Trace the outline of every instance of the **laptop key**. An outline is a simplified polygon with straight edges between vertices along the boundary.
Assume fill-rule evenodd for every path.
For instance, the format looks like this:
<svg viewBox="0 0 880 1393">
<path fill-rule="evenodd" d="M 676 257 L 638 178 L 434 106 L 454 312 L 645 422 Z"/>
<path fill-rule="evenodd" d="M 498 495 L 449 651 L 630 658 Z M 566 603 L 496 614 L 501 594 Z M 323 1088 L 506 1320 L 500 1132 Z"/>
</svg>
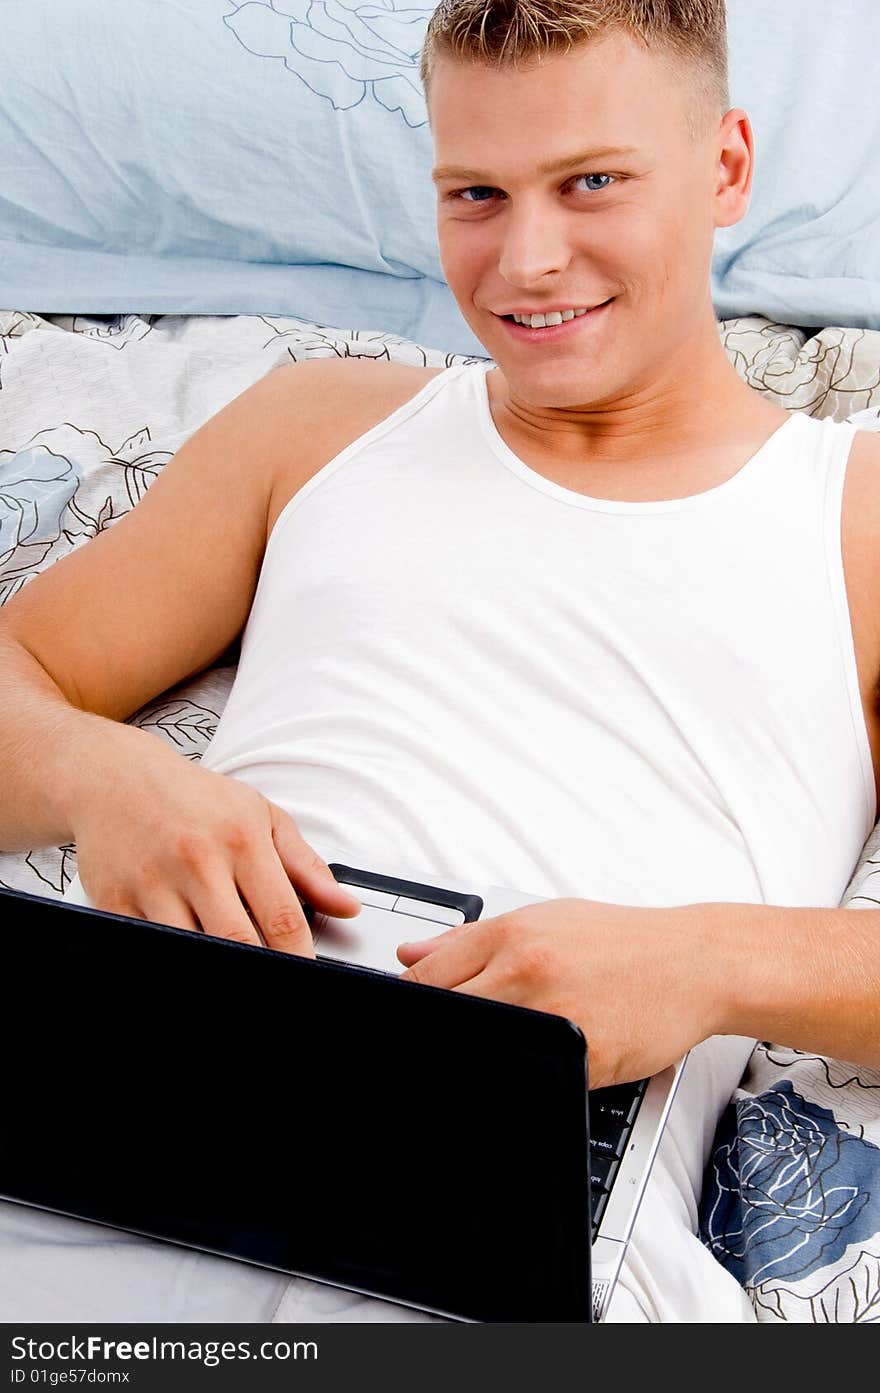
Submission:
<svg viewBox="0 0 880 1393">
<path fill-rule="evenodd" d="M 597 1136 L 591 1134 L 589 1143 L 591 1155 L 615 1160 L 619 1159 L 625 1148 L 629 1133 L 629 1128 L 623 1130 Z"/>
<path fill-rule="evenodd" d="M 589 1109 L 591 1124 L 606 1121 L 626 1125 L 633 1122 L 644 1091 L 644 1082 L 635 1084 L 619 1085 L 591 1091 L 589 1095 Z"/>
<path fill-rule="evenodd" d="M 607 1138 L 595 1139 L 590 1138 L 590 1151 L 599 1157 L 614 1160 L 618 1160 L 622 1154 L 624 1147 L 620 1139 L 611 1139 Z"/>
<path fill-rule="evenodd" d="M 619 1164 L 616 1159 L 599 1155 L 591 1155 L 589 1167 L 591 1194 L 595 1197 L 610 1190 L 613 1179 Z"/>
<path fill-rule="evenodd" d="M 592 1199 L 591 1206 L 592 1234 L 594 1240 L 608 1199 L 608 1192 L 603 1192 Z"/>
</svg>

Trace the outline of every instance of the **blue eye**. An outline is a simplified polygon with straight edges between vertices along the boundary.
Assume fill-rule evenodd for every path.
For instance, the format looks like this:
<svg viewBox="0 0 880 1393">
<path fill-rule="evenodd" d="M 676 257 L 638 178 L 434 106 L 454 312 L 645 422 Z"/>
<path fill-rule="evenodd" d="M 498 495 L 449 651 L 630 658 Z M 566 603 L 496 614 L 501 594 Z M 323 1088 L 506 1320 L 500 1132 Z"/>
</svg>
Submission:
<svg viewBox="0 0 880 1393">
<path fill-rule="evenodd" d="M 588 174 L 576 176 L 577 179 L 583 179 L 587 180 L 594 179 L 614 179 L 615 176 L 613 176 L 606 174 Z M 600 192 L 604 189 L 594 189 L 590 192 Z M 607 188 L 608 184 L 603 187 Z"/>
<path fill-rule="evenodd" d="M 467 188 L 453 191 L 449 196 L 453 199 L 478 203 L 489 201 L 485 198 L 465 198 L 465 195 L 484 193 L 491 197 L 497 191 L 490 186 L 470 186 Z M 609 180 L 617 183 L 617 176 L 599 173 L 584 174 L 575 176 L 571 182 L 578 180 Z M 606 184 L 599 188 L 592 188 L 587 192 L 596 193 L 605 191 L 610 185 Z"/>
</svg>

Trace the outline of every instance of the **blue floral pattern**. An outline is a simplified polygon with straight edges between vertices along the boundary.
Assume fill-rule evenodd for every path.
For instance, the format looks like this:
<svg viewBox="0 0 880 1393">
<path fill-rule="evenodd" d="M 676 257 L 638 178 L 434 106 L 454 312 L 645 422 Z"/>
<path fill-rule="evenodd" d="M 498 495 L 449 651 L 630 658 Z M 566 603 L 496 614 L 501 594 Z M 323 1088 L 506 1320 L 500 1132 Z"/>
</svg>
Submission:
<svg viewBox="0 0 880 1393">
<path fill-rule="evenodd" d="M 869 1140 L 843 1131 L 831 1111 L 803 1098 L 786 1078 L 771 1089 L 754 1096 L 737 1099 L 725 1110 L 704 1182 L 701 1212 L 701 1237 L 715 1255 L 747 1289 L 759 1289 L 771 1279 L 797 1283 L 809 1274 L 837 1263 L 852 1245 L 865 1243 L 880 1231 L 880 1149 Z"/>
<path fill-rule="evenodd" d="M 93 431 L 65 422 L 41 430 L 16 450 L 0 450 L 0 606 L 45 568 L 116 522 L 137 502 L 173 453 L 167 450 L 155 451 L 148 428 L 139 429 L 114 448 Z M 117 335 L 117 343 L 103 337 L 106 346 L 121 347 Z M 88 322 L 80 331 L 84 339 L 90 336 Z"/>
<path fill-rule="evenodd" d="M 398 111 L 409 127 L 427 124 L 426 104 L 418 73 L 419 58 L 429 18 L 436 5 L 397 4 L 395 0 L 284 0 L 246 0 L 223 19 L 243 47 L 259 57 L 278 58 L 317 95 L 329 101 L 337 109 L 348 110 L 370 96 L 391 113 Z"/>
<path fill-rule="evenodd" d="M 41 444 L 29 446 L 14 453 L 0 450 L 0 558 L 20 545 L 45 544 L 47 548 L 60 537 L 61 517 L 79 485 L 82 473 L 72 461 Z"/>
</svg>

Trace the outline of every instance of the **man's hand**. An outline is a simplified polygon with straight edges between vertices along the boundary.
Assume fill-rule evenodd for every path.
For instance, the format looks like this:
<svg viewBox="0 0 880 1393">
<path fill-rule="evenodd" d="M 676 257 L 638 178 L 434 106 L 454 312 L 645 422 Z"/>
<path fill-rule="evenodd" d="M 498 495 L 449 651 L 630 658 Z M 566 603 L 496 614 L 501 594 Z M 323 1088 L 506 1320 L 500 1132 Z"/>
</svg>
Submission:
<svg viewBox="0 0 880 1393">
<path fill-rule="evenodd" d="M 400 978 L 564 1015 L 581 1027 L 587 1040 L 590 1088 L 646 1077 L 677 1061 L 693 1046 L 715 1032 L 718 961 L 712 959 L 712 948 L 725 949 L 717 934 L 716 906 L 690 905 L 664 909 L 628 907 L 568 897 L 534 904 L 494 918 L 460 925 L 430 939 L 400 944 L 396 955 L 407 968 Z"/>
<path fill-rule="evenodd" d="M 351 917 L 361 911 L 358 899 L 336 881 L 328 866 L 304 839 L 289 814 L 244 782 L 190 762 L 151 734 L 136 727 L 103 723 L 101 734 L 103 754 L 92 759 L 80 782 L 81 795 L 71 815 L 81 883 L 95 908 L 171 926 L 315 958 L 314 943 L 299 899 L 332 916 Z"/>
</svg>

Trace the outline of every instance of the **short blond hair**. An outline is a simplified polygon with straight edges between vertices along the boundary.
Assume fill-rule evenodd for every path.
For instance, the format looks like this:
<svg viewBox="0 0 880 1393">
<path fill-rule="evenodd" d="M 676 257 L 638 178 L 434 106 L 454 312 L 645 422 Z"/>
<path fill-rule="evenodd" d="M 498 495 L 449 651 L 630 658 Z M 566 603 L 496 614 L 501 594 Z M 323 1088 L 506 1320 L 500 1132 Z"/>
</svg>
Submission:
<svg viewBox="0 0 880 1393">
<path fill-rule="evenodd" d="M 665 50 L 692 86 L 692 98 L 687 105 L 687 124 L 691 139 L 698 140 L 710 132 L 730 106 L 726 9 L 725 0 L 441 0 L 429 19 L 420 59 L 420 78 L 428 100 L 433 67 L 438 58 L 499 68 L 524 65 L 623 30 L 650 49 Z"/>
</svg>

